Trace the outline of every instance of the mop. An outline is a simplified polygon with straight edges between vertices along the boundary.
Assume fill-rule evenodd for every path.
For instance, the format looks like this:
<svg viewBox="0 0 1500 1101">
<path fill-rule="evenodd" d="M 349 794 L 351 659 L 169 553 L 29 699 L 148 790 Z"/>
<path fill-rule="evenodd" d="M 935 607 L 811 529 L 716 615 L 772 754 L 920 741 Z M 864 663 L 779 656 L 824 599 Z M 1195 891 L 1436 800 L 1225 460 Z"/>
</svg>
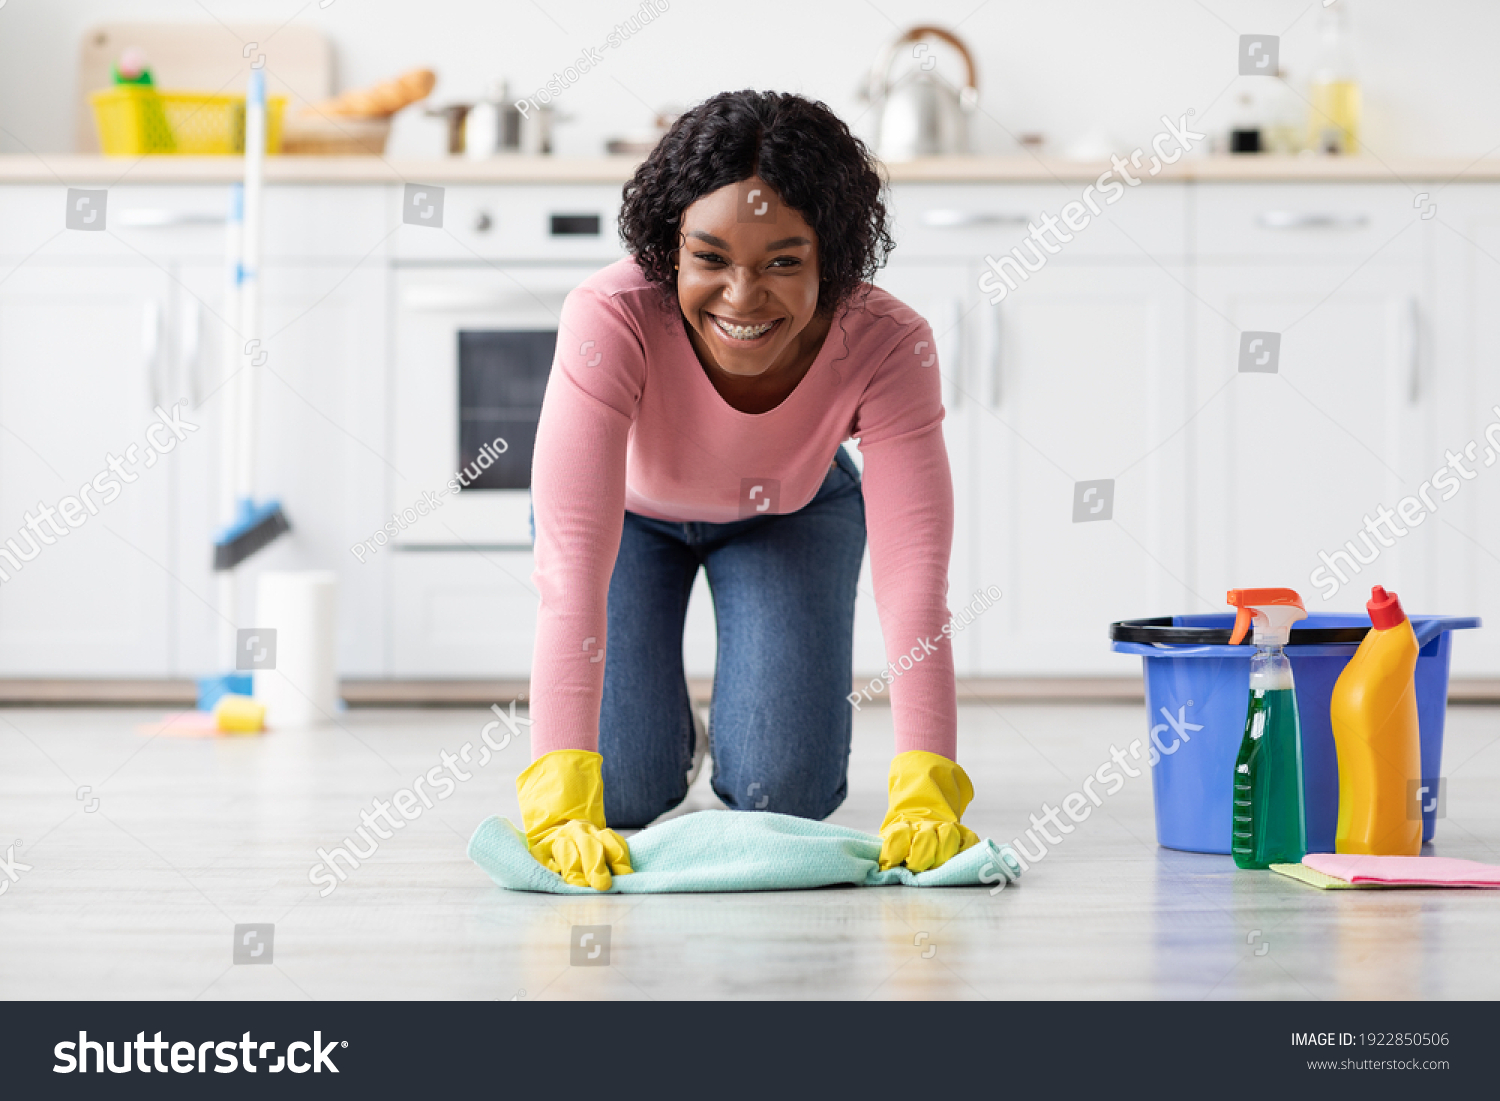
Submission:
<svg viewBox="0 0 1500 1101">
<path fill-rule="evenodd" d="M 267 356 L 258 337 L 261 320 L 259 279 L 266 122 L 264 73 L 255 69 L 250 76 L 245 113 L 245 176 L 243 186 L 232 185 L 227 223 L 227 264 L 225 365 L 240 363 L 225 389 L 221 439 L 220 512 L 221 528 L 214 542 L 213 568 L 218 574 L 218 598 L 221 627 L 219 654 L 221 667 L 236 669 L 238 606 L 237 566 L 291 528 L 278 500 L 257 503 L 254 496 L 257 369 Z M 245 729 L 253 716 L 238 698 L 251 696 L 251 674 L 230 672 L 199 679 L 199 711 L 218 710 L 220 730 Z"/>
</svg>

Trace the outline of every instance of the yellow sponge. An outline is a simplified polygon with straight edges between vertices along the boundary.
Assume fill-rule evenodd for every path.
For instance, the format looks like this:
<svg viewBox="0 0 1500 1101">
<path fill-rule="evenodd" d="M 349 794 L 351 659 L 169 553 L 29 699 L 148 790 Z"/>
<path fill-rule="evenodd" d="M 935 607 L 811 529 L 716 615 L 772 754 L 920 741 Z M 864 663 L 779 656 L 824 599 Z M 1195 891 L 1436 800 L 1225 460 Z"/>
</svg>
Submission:
<svg viewBox="0 0 1500 1101">
<path fill-rule="evenodd" d="M 266 707 L 247 696 L 226 694 L 215 705 L 213 713 L 217 728 L 221 732 L 232 733 L 256 733 L 263 731 Z"/>
</svg>

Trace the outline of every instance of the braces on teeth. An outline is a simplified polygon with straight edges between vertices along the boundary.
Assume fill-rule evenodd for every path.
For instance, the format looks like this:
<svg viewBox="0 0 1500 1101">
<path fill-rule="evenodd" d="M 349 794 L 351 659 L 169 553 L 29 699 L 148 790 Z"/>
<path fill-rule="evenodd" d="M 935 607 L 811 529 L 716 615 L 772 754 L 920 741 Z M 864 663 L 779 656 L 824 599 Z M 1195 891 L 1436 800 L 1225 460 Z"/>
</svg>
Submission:
<svg viewBox="0 0 1500 1101">
<path fill-rule="evenodd" d="M 739 326 L 728 323 L 718 318 L 714 317 L 715 324 L 732 337 L 736 339 L 753 339 L 767 332 L 773 325 L 775 321 L 756 326 Z"/>
</svg>

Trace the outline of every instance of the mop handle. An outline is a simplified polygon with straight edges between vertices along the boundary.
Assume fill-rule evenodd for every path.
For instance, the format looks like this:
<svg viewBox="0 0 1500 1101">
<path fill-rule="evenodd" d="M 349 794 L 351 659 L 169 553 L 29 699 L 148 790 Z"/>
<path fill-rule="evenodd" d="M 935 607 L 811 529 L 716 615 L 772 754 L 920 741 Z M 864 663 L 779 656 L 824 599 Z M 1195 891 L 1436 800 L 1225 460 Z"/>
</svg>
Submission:
<svg viewBox="0 0 1500 1101">
<path fill-rule="evenodd" d="M 236 438 L 238 426 L 240 377 L 244 340 L 240 332 L 241 321 L 240 308 L 241 248 L 243 213 L 243 183 L 230 184 L 226 219 L 225 270 L 223 385 L 220 395 L 221 408 L 219 524 L 225 527 L 235 519 L 238 501 L 237 494 L 239 479 L 237 466 L 239 459 Z"/>
<path fill-rule="evenodd" d="M 243 210 L 243 185 L 237 182 L 230 185 L 226 227 L 226 278 L 224 312 L 225 327 L 222 389 L 220 393 L 220 419 L 219 524 L 227 529 L 237 514 L 238 462 L 237 434 L 242 376 L 240 369 L 244 341 L 240 334 L 240 306 L 241 246 Z M 222 669 L 234 669 L 238 618 L 237 584 L 235 570 L 224 570 L 217 577 L 219 622 L 218 635 L 218 666 Z"/>
<path fill-rule="evenodd" d="M 245 168 L 243 218 L 240 270 L 240 331 L 244 342 L 240 357 L 241 381 L 237 435 L 238 454 L 236 492 L 240 502 L 253 502 L 255 473 L 255 427 L 257 412 L 257 361 L 263 361 L 267 353 L 260 343 L 261 317 L 259 278 L 261 259 L 261 233 L 265 140 L 265 84 L 263 70 L 253 70 L 250 75 L 245 114 Z"/>
</svg>

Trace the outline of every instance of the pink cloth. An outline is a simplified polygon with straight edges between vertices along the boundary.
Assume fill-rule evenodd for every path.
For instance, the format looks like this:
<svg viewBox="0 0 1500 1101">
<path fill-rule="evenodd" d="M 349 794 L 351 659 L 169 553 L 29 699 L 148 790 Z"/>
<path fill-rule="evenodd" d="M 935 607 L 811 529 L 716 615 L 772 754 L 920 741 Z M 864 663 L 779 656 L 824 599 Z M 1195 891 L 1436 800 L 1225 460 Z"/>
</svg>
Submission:
<svg viewBox="0 0 1500 1101">
<path fill-rule="evenodd" d="M 565 748 L 595 750 L 605 664 L 596 657 L 606 634 L 606 599 L 626 510 L 662 520 L 724 522 L 740 519 L 744 480 L 780 483 L 774 514 L 793 513 L 813 499 L 842 441 L 859 437 L 873 587 L 889 661 L 916 650 L 924 658 L 894 680 L 891 690 L 897 751 L 926 750 L 953 759 L 956 745 L 956 698 L 951 646 L 939 633 L 949 618 L 946 598 L 953 525 L 953 488 L 941 426 L 944 414 L 931 328 L 915 311 L 880 289 L 839 312 L 814 363 L 792 393 L 777 408 L 758 415 L 736 411 L 717 393 L 696 356 L 681 317 L 628 257 L 600 271 L 572 292 L 563 306 L 557 349 L 540 416 L 532 472 L 536 533 L 534 582 L 541 596 L 530 687 L 533 755 Z"/>
<path fill-rule="evenodd" d="M 1307 854 L 1302 863 L 1321 873 L 1352 883 L 1375 883 L 1395 885 L 1432 885 L 1500 888 L 1500 867 L 1457 858 L 1359 855 L 1345 854 Z"/>
</svg>

